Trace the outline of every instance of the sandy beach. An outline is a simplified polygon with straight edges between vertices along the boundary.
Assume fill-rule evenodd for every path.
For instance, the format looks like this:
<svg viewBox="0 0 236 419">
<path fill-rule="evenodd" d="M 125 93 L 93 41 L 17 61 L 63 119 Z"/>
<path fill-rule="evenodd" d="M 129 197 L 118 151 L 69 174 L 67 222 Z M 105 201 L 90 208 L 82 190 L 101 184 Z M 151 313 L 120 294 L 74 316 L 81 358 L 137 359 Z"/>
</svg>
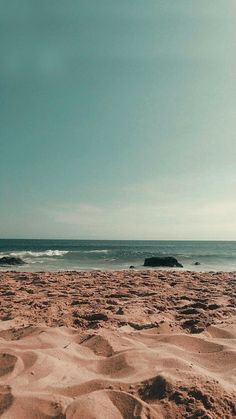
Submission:
<svg viewBox="0 0 236 419">
<path fill-rule="evenodd" d="M 236 273 L 213 272 L 209 273 L 199 273 L 187 271 L 130 270 L 115 272 L 98 271 L 86 272 L 33 273 L 1 272 L 0 343 L 0 413 L 2 418 L 34 419 L 61 418 L 72 419 L 164 418 L 234 418 L 236 414 Z"/>
<path fill-rule="evenodd" d="M 236 419 L 236 150 L 235 131 L 236 85 L 235 70 L 236 1 L 209 0 L 187 1 L 123 1 L 99 0 L 52 1 L 21 0 L 0 2 L 1 91 L 0 180 L 0 419 Z"/>
</svg>

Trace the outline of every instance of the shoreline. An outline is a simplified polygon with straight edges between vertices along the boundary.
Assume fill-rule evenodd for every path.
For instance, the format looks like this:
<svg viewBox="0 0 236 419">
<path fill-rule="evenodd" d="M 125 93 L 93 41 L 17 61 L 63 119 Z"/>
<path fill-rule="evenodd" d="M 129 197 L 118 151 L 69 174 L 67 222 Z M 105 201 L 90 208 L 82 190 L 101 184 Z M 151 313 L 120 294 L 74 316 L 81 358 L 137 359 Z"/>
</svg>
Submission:
<svg viewBox="0 0 236 419">
<path fill-rule="evenodd" d="M 20 272 L 12 271 L 0 272 L 1 289 L 0 324 L 0 365 L 3 372 L 0 378 L 0 409 L 3 418 L 35 418 L 55 417 L 68 419 L 113 418 L 134 417 L 139 414 L 143 418 L 231 418 L 236 416 L 236 272 L 200 272 L 177 269 L 163 270 L 151 269 L 118 271 L 96 271 Z"/>
<path fill-rule="evenodd" d="M 53 274 L 62 273 L 66 274 L 67 273 L 81 274 L 91 272 L 111 273 L 128 272 L 128 273 L 132 272 L 153 272 L 153 271 L 163 273 L 179 272 L 181 273 L 188 272 L 186 273 L 207 274 L 232 274 L 236 275 L 236 269 L 229 269 L 229 270 L 214 268 L 209 268 L 205 270 L 198 266 L 194 267 L 191 269 L 188 267 L 179 268 L 171 267 L 147 267 L 142 265 L 137 267 L 131 268 L 128 266 L 121 268 L 92 268 L 94 267 L 86 268 L 77 268 L 73 269 L 63 268 L 59 269 L 33 270 L 31 265 L 28 270 L 24 270 L 25 266 L 24 265 L 20 266 L 15 265 L 11 268 L 8 266 L 0 266 L 0 273 L 31 274 L 45 274 L 49 273 Z"/>
</svg>

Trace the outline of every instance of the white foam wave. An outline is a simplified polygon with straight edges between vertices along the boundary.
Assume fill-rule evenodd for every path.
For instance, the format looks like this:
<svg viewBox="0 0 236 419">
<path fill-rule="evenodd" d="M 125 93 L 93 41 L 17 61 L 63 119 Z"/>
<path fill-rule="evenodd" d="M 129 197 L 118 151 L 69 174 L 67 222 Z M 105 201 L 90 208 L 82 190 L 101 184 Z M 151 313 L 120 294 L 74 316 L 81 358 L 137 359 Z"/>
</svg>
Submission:
<svg viewBox="0 0 236 419">
<path fill-rule="evenodd" d="M 68 251 L 54 250 L 49 250 L 51 249 L 44 251 L 37 251 L 39 252 L 33 251 L 26 251 L 12 252 L 7 255 L 7 256 L 20 257 L 24 258 L 25 257 L 32 257 L 36 258 L 41 257 L 48 257 L 63 256 L 68 253 Z"/>
</svg>

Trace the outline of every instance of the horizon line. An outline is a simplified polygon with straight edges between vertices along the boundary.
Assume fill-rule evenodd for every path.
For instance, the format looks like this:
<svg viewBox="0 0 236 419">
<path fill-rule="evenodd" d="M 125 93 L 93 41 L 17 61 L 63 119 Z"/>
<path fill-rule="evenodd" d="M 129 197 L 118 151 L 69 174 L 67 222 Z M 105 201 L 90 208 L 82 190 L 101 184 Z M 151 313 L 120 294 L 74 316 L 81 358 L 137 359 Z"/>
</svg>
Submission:
<svg viewBox="0 0 236 419">
<path fill-rule="evenodd" d="M 106 239 L 92 238 L 94 239 L 88 238 L 89 239 L 81 238 L 82 239 L 76 238 L 23 238 L 25 237 L 17 238 L 7 238 L 3 237 L 5 238 L 0 238 L 0 240 L 46 240 L 50 241 L 54 240 L 61 241 L 170 241 L 177 242 L 190 241 L 199 242 L 236 242 L 236 238 L 235 240 L 229 239 Z"/>
</svg>

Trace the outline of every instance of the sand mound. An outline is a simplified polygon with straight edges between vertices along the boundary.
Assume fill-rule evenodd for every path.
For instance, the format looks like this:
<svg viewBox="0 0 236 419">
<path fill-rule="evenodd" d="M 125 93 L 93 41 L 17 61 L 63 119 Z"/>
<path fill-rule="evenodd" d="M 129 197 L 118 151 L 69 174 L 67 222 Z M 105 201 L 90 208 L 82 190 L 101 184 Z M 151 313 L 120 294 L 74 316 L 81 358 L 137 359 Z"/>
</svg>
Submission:
<svg viewBox="0 0 236 419">
<path fill-rule="evenodd" d="M 189 335 L 182 333 L 160 333 L 159 328 L 143 331 L 127 330 L 123 328 L 114 330 L 101 329 L 94 334 L 84 335 L 76 330 L 63 327 L 52 328 L 48 327 L 9 329 L 0 332 L 0 413 L 2 418 L 32 419 L 61 418 L 72 419 L 103 419 L 140 418 L 144 419 L 165 418 L 231 418 L 236 416 L 236 338 L 235 325 L 211 326 L 199 335 Z"/>
<path fill-rule="evenodd" d="M 84 419 L 90 419 L 94 418 L 99 419 L 107 419 L 114 418 L 112 419 L 132 418 L 153 419 L 157 419 L 162 417 L 146 403 L 139 399 L 125 392 L 106 390 L 98 391 L 78 397 L 76 401 L 71 404 L 66 411 L 66 418 L 71 419 L 75 419 L 79 418 Z"/>
</svg>

